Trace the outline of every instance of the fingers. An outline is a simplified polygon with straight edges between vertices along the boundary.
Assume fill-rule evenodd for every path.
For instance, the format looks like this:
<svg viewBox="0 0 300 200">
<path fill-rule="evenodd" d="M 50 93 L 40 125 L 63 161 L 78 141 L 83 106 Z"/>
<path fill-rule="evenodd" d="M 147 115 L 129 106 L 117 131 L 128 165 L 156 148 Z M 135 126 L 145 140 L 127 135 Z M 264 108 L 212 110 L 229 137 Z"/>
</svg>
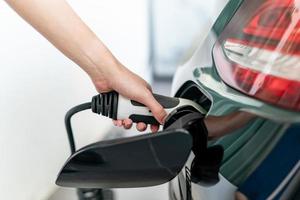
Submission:
<svg viewBox="0 0 300 200">
<path fill-rule="evenodd" d="M 129 129 L 131 128 L 133 123 L 131 119 L 126 119 L 124 120 L 113 120 L 113 123 L 115 126 L 122 127 L 122 125 L 125 129 Z"/>
<path fill-rule="evenodd" d="M 124 77 L 124 79 L 117 78 L 112 78 L 110 83 L 111 87 L 122 95 L 130 99 L 134 100 L 143 104 L 147 106 L 151 111 L 156 119 L 159 123 L 163 124 L 166 116 L 167 115 L 164 109 L 163 108 L 157 101 L 153 96 L 151 87 L 145 80 L 128 70 L 127 68 L 123 67 L 120 71 L 121 74 L 114 77 Z"/>
<path fill-rule="evenodd" d="M 155 133 L 159 130 L 159 126 L 157 125 L 151 125 L 150 128 L 153 133 Z"/>
<path fill-rule="evenodd" d="M 130 129 L 131 128 L 133 123 L 131 119 L 125 119 L 123 122 L 124 128 L 126 129 Z"/>
<path fill-rule="evenodd" d="M 130 129 L 132 127 L 133 123 L 131 119 L 126 119 L 124 120 L 113 120 L 113 123 L 115 126 L 122 127 L 122 126 L 126 129 Z M 144 123 L 140 122 L 136 124 L 136 129 L 141 132 L 145 131 L 147 129 L 147 125 Z M 160 128 L 156 125 L 151 125 L 151 131 L 154 132 L 158 132 L 156 131 Z"/>
<path fill-rule="evenodd" d="M 149 83 L 146 83 L 146 87 L 152 94 L 152 88 Z"/>
<path fill-rule="evenodd" d="M 116 126 L 121 127 L 123 125 L 123 121 L 121 120 L 113 120 L 113 124 Z"/>
<path fill-rule="evenodd" d="M 145 131 L 147 129 L 147 125 L 144 123 L 140 122 L 136 124 L 136 129 L 141 132 Z"/>
<path fill-rule="evenodd" d="M 149 108 L 153 114 L 153 115 L 160 124 L 164 124 L 164 121 L 167 115 L 166 111 L 164 109 L 157 101 L 153 96 L 153 95 L 149 90 L 149 93 L 140 101 Z"/>
<path fill-rule="evenodd" d="M 140 122 L 136 124 L 136 127 L 138 131 L 142 132 L 146 130 L 147 128 L 147 124 Z M 151 132 L 155 133 L 159 130 L 159 126 L 157 125 L 152 125 L 150 126 Z"/>
</svg>

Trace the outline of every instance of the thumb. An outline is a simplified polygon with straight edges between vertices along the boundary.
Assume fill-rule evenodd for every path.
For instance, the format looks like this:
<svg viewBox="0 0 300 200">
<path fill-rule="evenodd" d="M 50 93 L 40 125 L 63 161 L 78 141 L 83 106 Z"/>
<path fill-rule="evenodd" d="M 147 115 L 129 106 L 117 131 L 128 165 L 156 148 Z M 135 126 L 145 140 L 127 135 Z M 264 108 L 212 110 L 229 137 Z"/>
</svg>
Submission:
<svg viewBox="0 0 300 200">
<path fill-rule="evenodd" d="M 164 121 L 167 115 L 166 111 L 164 109 L 157 101 L 154 97 L 152 93 L 149 90 L 149 94 L 148 92 L 147 97 L 142 99 L 143 102 L 141 102 L 149 108 L 153 114 L 153 115 L 160 124 L 164 124 Z"/>
</svg>

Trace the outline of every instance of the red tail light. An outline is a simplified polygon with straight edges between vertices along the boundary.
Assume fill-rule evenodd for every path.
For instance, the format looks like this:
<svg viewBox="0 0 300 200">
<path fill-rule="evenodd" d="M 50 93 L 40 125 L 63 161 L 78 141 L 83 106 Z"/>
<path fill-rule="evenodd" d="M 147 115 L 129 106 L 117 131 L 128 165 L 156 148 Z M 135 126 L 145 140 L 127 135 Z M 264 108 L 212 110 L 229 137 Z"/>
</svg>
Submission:
<svg viewBox="0 0 300 200">
<path fill-rule="evenodd" d="M 254 97 L 269 103 L 286 108 L 300 111 L 300 0 L 250 0 L 244 2 L 238 11 L 224 30 L 214 48 L 214 59 L 219 73 L 222 78 L 227 84 L 240 91 Z"/>
</svg>

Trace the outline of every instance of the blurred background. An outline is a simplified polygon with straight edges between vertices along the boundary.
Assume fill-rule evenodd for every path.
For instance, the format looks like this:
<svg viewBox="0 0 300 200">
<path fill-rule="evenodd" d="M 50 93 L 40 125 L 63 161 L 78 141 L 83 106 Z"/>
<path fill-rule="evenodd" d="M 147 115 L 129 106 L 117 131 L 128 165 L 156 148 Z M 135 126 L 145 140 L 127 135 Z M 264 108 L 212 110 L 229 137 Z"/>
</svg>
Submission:
<svg viewBox="0 0 300 200">
<path fill-rule="evenodd" d="M 77 66 L 65 57 L 38 33 L 11 10 L 4 2 L 0 0 L 0 20 L 1 24 L 0 33 L 0 111 L 0 178 L 1 199 L 10 200 L 60 200 L 65 199 L 76 200 L 75 190 L 56 187 L 54 183 L 58 172 L 69 155 L 69 148 L 63 122 L 64 115 L 69 108 L 82 102 L 89 101 L 96 91 L 86 74 Z M 177 66 L 187 60 L 205 37 L 222 7 L 219 0 L 204 1 L 200 0 L 100 0 L 69 0 L 70 4 L 80 16 L 102 40 L 123 64 L 152 84 L 154 91 L 165 95 L 169 95 L 172 76 L 175 72 Z M 74 118 L 74 128 L 76 140 L 78 147 L 109 137 L 118 137 L 138 134 L 133 130 L 127 131 L 113 127 L 110 120 L 84 112 Z M 157 187 L 137 189 L 120 189 L 115 192 L 118 200 L 150 199 L 155 200 L 167 199 L 167 185 Z"/>
</svg>

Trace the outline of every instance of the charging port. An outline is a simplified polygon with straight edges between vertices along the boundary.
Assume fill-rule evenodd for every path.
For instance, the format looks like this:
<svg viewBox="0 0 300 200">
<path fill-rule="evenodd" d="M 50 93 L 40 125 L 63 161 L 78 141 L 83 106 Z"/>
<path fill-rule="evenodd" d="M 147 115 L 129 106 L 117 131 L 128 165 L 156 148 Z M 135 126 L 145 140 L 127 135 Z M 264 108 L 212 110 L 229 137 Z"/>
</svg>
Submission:
<svg viewBox="0 0 300 200">
<path fill-rule="evenodd" d="M 200 121 L 198 120 L 193 122 L 192 120 L 186 124 L 188 124 L 186 128 L 192 134 L 193 138 L 193 151 L 195 156 L 190 167 L 191 176 L 190 177 L 191 181 L 195 183 L 207 185 L 212 185 L 216 184 L 220 180 L 218 175 L 222 160 L 224 151 L 222 147 L 218 145 L 211 146 L 207 146 L 209 134 L 205 123 L 204 118 Z M 197 84 L 191 81 L 184 84 L 178 91 L 175 96 L 191 100 L 195 102 L 201 106 L 207 111 L 209 110 L 212 104 L 209 98 L 203 94 Z M 183 116 L 189 117 L 189 113 L 198 112 L 186 107 L 181 110 L 173 116 L 175 120 L 180 118 Z"/>
<path fill-rule="evenodd" d="M 211 100 L 205 95 L 202 93 L 198 85 L 191 81 L 188 81 L 176 92 L 175 97 L 183 98 L 191 100 L 195 102 L 201 106 L 207 111 L 209 110 L 212 104 Z"/>
</svg>

